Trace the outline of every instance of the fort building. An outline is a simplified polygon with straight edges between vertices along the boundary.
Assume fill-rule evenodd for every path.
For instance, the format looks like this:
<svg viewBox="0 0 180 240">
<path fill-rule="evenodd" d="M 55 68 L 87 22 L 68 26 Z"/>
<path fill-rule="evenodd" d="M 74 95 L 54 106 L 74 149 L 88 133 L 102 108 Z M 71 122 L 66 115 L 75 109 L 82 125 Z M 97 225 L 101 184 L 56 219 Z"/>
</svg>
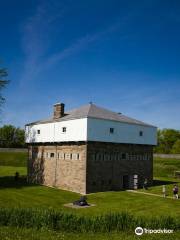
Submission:
<svg viewBox="0 0 180 240">
<path fill-rule="evenodd" d="M 153 147 L 157 142 L 157 128 L 149 124 L 103 108 L 91 103 L 70 111 L 65 111 L 65 105 L 61 103 L 54 104 L 53 118 L 30 123 L 25 126 L 26 136 L 26 142 L 28 145 L 28 181 L 34 183 L 50 186 L 83 194 L 102 191 L 129 189 L 141 188 L 146 178 L 151 186 L 153 179 Z"/>
</svg>

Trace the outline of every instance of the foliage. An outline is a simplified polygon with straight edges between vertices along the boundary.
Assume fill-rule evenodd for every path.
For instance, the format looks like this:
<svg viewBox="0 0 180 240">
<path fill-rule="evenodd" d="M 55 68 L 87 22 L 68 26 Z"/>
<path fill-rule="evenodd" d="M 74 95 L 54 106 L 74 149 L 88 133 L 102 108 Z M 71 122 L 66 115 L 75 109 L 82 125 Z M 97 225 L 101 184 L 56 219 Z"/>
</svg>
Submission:
<svg viewBox="0 0 180 240">
<path fill-rule="evenodd" d="M 158 140 L 158 144 L 157 147 L 154 148 L 154 152 L 157 153 L 163 153 L 167 154 L 172 153 L 179 153 L 180 148 L 177 146 L 179 146 L 178 143 L 175 145 L 178 140 L 180 141 L 180 131 L 172 129 L 161 129 L 163 130 L 158 129 L 157 136 Z"/>
<path fill-rule="evenodd" d="M 11 125 L 4 125 L 4 126 L 0 128 L 0 147 L 5 147 L 9 148 L 18 147 L 25 147 L 25 131 L 23 129 L 17 128 Z"/>
<path fill-rule="evenodd" d="M 1 90 L 7 85 L 9 81 L 7 80 L 6 79 L 7 75 L 8 76 L 7 70 L 4 68 L 0 68 L 0 106 L 5 100 L 5 99 L 1 94 Z"/>
<path fill-rule="evenodd" d="M 66 232 L 74 232 L 81 233 L 92 232 L 94 233 L 99 232 L 103 232 L 105 233 L 115 231 L 120 232 L 118 231 L 130 230 L 135 229 L 135 227 L 140 225 L 141 227 L 152 228 L 156 229 L 159 228 L 173 229 L 175 230 L 179 229 L 180 225 L 180 218 L 170 217 L 171 216 L 156 217 L 134 216 L 127 212 L 113 213 L 109 213 L 93 217 L 87 216 L 78 216 L 77 214 L 67 213 L 62 211 L 58 211 L 53 209 L 41 209 L 25 208 L 27 209 L 19 208 L 0 208 L 0 226 L 8 226 L 28 228 L 43 229 L 47 229 Z"/>
<path fill-rule="evenodd" d="M 172 147 L 171 153 L 172 152 L 173 153 L 180 154 L 180 139 L 178 139 L 174 144 Z"/>
</svg>

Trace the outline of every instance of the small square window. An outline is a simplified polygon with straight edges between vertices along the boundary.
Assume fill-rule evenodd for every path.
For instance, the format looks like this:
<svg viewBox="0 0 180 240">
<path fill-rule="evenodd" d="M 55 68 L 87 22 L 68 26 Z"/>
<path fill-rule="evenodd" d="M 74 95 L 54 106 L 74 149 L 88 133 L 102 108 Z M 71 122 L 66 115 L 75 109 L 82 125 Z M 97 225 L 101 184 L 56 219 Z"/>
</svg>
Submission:
<svg viewBox="0 0 180 240">
<path fill-rule="evenodd" d="M 114 128 L 110 128 L 110 133 L 113 134 L 114 132 Z"/>
<path fill-rule="evenodd" d="M 63 133 L 67 132 L 66 131 L 66 127 L 63 127 L 62 130 Z"/>
<path fill-rule="evenodd" d="M 37 134 L 40 134 L 40 130 L 37 130 Z"/>
<path fill-rule="evenodd" d="M 126 158 L 126 153 L 122 153 L 122 155 L 121 155 L 123 160 L 127 159 Z"/>
<path fill-rule="evenodd" d="M 54 158 L 54 153 L 50 153 L 50 157 L 53 158 Z"/>
<path fill-rule="evenodd" d="M 143 131 L 139 131 L 139 136 L 143 136 Z"/>
</svg>

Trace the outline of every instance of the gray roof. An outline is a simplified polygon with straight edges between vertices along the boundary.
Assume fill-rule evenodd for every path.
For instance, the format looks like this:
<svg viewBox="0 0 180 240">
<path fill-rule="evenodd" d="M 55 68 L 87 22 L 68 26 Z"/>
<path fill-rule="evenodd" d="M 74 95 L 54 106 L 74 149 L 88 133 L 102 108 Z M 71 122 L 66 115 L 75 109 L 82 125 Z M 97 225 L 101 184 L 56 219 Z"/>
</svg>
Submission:
<svg viewBox="0 0 180 240">
<path fill-rule="evenodd" d="M 95 105 L 95 104 L 90 103 L 90 104 L 82 106 L 78 108 L 72 110 L 65 113 L 65 116 L 58 119 L 54 119 L 52 118 L 38 121 L 27 124 L 28 125 L 40 124 L 54 122 L 66 121 L 68 120 L 86 118 L 86 117 L 93 118 L 102 119 L 115 121 L 127 123 L 132 124 L 136 124 L 146 126 L 150 126 L 154 127 L 154 126 L 143 122 L 126 116 L 122 114 L 111 111 Z"/>
</svg>

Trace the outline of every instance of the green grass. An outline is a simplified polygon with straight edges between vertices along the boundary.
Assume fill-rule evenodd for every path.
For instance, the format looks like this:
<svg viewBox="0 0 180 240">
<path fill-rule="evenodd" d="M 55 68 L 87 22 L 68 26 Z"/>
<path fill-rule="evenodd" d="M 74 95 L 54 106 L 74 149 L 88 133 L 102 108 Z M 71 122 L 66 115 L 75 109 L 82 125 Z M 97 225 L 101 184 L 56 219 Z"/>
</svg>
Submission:
<svg viewBox="0 0 180 240">
<path fill-rule="evenodd" d="M 12 208 L 16 207 L 27 208 L 31 207 L 44 209 L 51 208 L 74 214 L 86 216 L 95 216 L 110 213 L 126 211 L 137 216 L 165 216 L 170 215 L 176 218 L 180 216 L 180 200 L 168 199 L 123 191 L 115 192 L 101 192 L 88 195 L 88 202 L 96 204 L 94 207 L 83 209 L 72 209 L 62 206 L 66 203 L 69 203 L 79 198 L 80 194 L 37 185 L 28 185 L 24 177 L 21 178 L 18 184 L 14 181 L 14 174 L 17 170 L 21 176 L 26 175 L 26 169 L 27 153 L 0 153 L 0 207 Z M 180 160 L 176 159 L 162 159 L 156 158 L 154 161 L 154 174 L 156 181 L 156 183 L 161 185 L 151 187 L 147 192 L 159 194 L 162 194 L 162 184 L 166 183 L 167 192 L 169 196 L 172 196 L 173 181 L 180 183 L 180 181 L 174 178 L 174 170 L 180 170 Z M 18 229 L 9 227 L 7 228 L 2 227 L 0 230 L 0 239 L 80 239 L 90 239 L 90 235 L 84 234 L 80 235 L 76 234 L 65 234 L 48 231 L 37 231 L 30 229 Z M 121 233 L 122 234 L 113 233 L 112 236 L 105 234 L 96 234 L 95 239 L 136 239 L 138 238 L 133 234 Z M 140 238 L 145 239 L 161 239 L 161 235 L 153 235 L 151 236 L 147 234 Z M 163 235 L 163 239 L 171 239 L 170 236 Z M 180 239 L 177 237 L 179 233 L 173 235 L 173 239 Z M 7 232 L 7 238 L 5 238 L 5 232 Z M 141 192 L 145 190 L 137 190 Z M 12 238 L 17 235 L 19 237 Z"/>
<path fill-rule="evenodd" d="M 154 161 L 154 178 L 165 178 L 169 179 L 170 178 L 174 178 L 174 171 L 176 171 L 180 170 L 180 159 L 169 159 L 155 158 Z"/>
<path fill-rule="evenodd" d="M 6 166 L 0 166 L 0 184 L 1 188 L 0 207 L 6 206 L 7 207 L 31 207 L 63 209 L 63 211 L 80 214 L 95 215 L 105 213 L 114 212 L 129 211 L 134 214 L 139 215 L 144 215 L 144 214 L 152 216 L 157 215 L 166 215 L 168 214 L 176 216 L 180 215 L 180 201 L 175 201 L 172 199 L 163 199 L 158 197 L 142 195 L 134 193 L 130 193 L 125 191 L 113 192 L 101 192 L 88 195 L 88 201 L 97 205 L 86 209 L 72 209 L 62 206 L 65 204 L 73 201 L 79 198 L 80 194 L 37 185 L 27 185 L 26 181 L 22 178 L 18 186 L 12 177 L 16 171 L 20 172 L 20 175 L 26 175 L 26 168 L 19 165 L 26 165 L 26 153 L 7 153 L 9 154 L 0 153 L 0 160 L 1 162 L 5 161 L 4 157 L 7 156 L 7 161 Z M 168 160 L 156 159 L 154 164 L 155 172 L 161 173 L 161 169 L 160 164 L 165 166 Z M 161 194 L 162 190 L 162 186 L 156 186 L 149 189 L 148 192 L 151 192 Z M 167 185 L 169 197 L 171 194 L 172 184 Z M 173 161 L 175 167 L 179 164 L 180 160 Z M 168 177 L 171 172 L 171 168 L 168 173 L 168 166 L 166 170 Z M 16 168 L 16 161 L 18 166 Z M 167 178 L 163 179 L 167 181 Z M 4 176 L 9 176 L 8 178 Z"/>
<path fill-rule="evenodd" d="M 27 163 L 27 160 L 28 154 L 24 152 L 0 152 L 0 166 L 9 166 L 22 167 L 26 167 Z"/>
<path fill-rule="evenodd" d="M 15 172 L 19 172 L 20 175 L 24 175 L 24 177 L 27 173 L 27 169 L 25 167 L 21 167 L 7 166 L 0 166 L 0 175 L 1 177 L 10 176 L 14 176 L 15 174 Z"/>
<path fill-rule="evenodd" d="M 174 172 L 180 170 L 180 159 L 169 159 L 155 158 L 154 161 L 154 176 L 155 184 L 157 184 L 157 186 L 155 186 L 148 188 L 148 191 L 142 190 L 144 189 L 138 190 L 142 192 L 152 193 L 160 195 L 162 195 L 162 185 L 165 185 L 166 187 L 166 193 L 168 197 L 173 197 L 172 189 L 173 189 L 174 184 L 178 184 L 180 188 L 180 179 L 176 178 L 175 179 Z"/>
<path fill-rule="evenodd" d="M 1 227 L 0 230 L 0 239 L 7 240 L 70 240 L 68 239 L 75 240 L 93 240 L 91 239 L 98 240 L 129 240 L 134 240 L 139 239 L 146 240 L 157 240 L 161 239 L 166 240 L 179 240 L 180 234 L 180 232 L 176 232 L 172 234 L 145 234 L 141 236 L 140 237 L 135 235 L 132 231 L 128 232 L 124 232 L 118 233 L 114 232 L 109 234 L 95 233 L 97 234 L 90 233 L 86 234 L 86 233 L 77 234 L 73 233 L 57 232 L 49 230 L 50 231 L 44 230 L 39 230 L 22 228 L 6 227 Z"/>
</svg>

